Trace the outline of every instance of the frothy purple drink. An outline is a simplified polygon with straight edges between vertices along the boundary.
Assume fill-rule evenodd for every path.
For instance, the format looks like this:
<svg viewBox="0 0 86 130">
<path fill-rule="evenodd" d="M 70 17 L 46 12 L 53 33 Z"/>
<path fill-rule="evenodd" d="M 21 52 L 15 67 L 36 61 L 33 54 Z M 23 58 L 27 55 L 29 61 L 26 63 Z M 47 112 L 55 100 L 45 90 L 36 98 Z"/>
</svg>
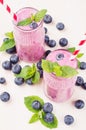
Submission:
<svg viewBox="0 0 86 130">
<path fill-rule="evenodd" d="M 17 26 L 17 23 L 27 18 L 31 17 L 31 15 L 34 15 L 38 10 L 35 9 L 30 7 L 27 7 L 25 8 L 20 9 L 16 14 L 17 16 L 17 21 L 14 21 L 14 30 L 13 32 L 16 45 L 18 56 L 19 54 L 20 59 L 28 62 L 36 62 L 41 59 L 45 51 L 44 46 L 44 35 L 45 35 L 43 26 L 43 22 L 42 20 L 36 24 L 38 25 L 37 28 L 33 29 L 28 25 L 24 26 Z"/>
<path fill-rule="evenodd" d="M 54 74 L 52 73 L 48 73 L 44 71 L 44 76 L 45 86 L 44 90 L 47 97 L 48 97 L 52 100 L 56 102 L 63 102 L 69 99 L 72 95 L 74 91 L 75 86 L 76 76 L 75 76 L 68 78 L 62 77 L 58 77 Z M 72 55 L 73 54 L 65 50 L 61 49 L 53 51 L 47 56 L 47 60 L 48 60 L 52 62 L 56 62 L 60 65 L 62 66 L 66 65 L 71 67 L 77 69 L 77 59 L 70 60 L 70 58 Z"/>
</svg>

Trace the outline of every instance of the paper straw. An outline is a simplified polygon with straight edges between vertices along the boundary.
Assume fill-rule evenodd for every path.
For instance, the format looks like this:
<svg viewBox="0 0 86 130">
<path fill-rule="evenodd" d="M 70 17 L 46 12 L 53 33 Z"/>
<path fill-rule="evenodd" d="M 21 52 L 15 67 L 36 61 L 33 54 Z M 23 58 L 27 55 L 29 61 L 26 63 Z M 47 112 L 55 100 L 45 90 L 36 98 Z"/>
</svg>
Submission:
<svg viewBox="0 0 86 130">
<path fill-rule="evenodd" d="M 75 59 L 76 55 L 81 51 L 81 46 L 85 44 L 86 40 L 85 38 L 85 40 L 81 40 L 78 45 L 78 49 L 77 49 L 72 53 L 74 54 L 70 57 L 70 61 L 71 60 Z"/>
<path fill-rule="evenodd" d="M 5 3 L 5 1 L 4 0 L 0 0 L 0 2 L 4 7 L 6 11 L 10 14 L 15 21 L 17 20 L 17 17 L 15 13 L 13 13 L 9 5 Z"/>
</svg>

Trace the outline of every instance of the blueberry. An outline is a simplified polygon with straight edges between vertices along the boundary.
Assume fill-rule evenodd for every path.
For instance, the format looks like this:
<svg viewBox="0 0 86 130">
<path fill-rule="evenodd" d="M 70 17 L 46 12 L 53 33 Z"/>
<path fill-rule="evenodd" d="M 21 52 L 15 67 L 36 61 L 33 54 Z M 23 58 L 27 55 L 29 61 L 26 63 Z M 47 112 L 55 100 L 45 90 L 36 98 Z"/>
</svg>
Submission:
<svg viewBox="0 0 86 130">
<path fill-rule="evenodd" d="M 7 70 L 11 70 L 12 66 L 11 62 L 9 61 L 5 61 L 2 63 L 2 67 Z"/>
<path fill-rule="evenodd" d="M 51 113 L 53 110 L 53 105 L 50 103 L 48 102 L 44 104 L 43 107 L 43 111 L 46 113 Z"/>
<path fill-rule="evenodd" d="M 32 107 L 37 110 L 40 110 L 41 109 L 41 105 L 39 101 L 36 100 L 32 102 Z"/>
<path fill-rule="evenodd" d="M 55 47 L 56 45 L 56 41 L 54 40 L 49 40 L 49 43 L 47 45 L 50 47 Z"/>
<path fill-rule="evenodd" d="M 74 120 L 73 116 L 69 115 L 66 115 L 64 118 L 64 120 L 65 124 L 70 125 L 74 122 Z"/>
<path fill-rule="evenodd" d="M 10 94 L 7 92 L 3 92 L 0 96 L 1 101 L 6 102 L 10 100 Z"/>
<path fill-rule="evenodd" d="M 59 41 L 60 46 L 62 47 L 67 46 L 68 42 L 69 41 L 65 38 L 61 38 Z"/>
<path fill-rule="evenodd" d="M 46 16 L 45 14 L 43 21 L 44 19 L 44 23 L 48 24 L 52 22 L 52 18 L 48 13 Z"/>
<path fill-rule="evenodd" d="M 44 117 L 44 121 L 48 123 L 50 123 L 54 122 L 54 115 L 51 113 L 46 113 Z"/>
<path fill-rule="evenodd" d="M 12 68 L 12 72 L 16 74 L 19 74 L 21 71 L 22 67 L 18 64 L 14 65 Z"/>
<path fill-rule="evenodd" d="M 42 70 L 41 63 L 41 61 L 40 61 L 38 62 L 37 63 L 37 68 L 40 70 Z"/>
<path fill-rule="evenodd" d="M 16 46 L 13 47 L 8 49 L 5 51 L 9 54 L 15 54 L 16 52 Z"/>
<path fill-rule="evenodd" d="M 60 53 L 56 55 L 56 60 L 62 60 L 64 58 L 64 54 Z"/>
<path fill-rule="evenodd" d="M 80 76 L 78 76 L 76 80 L 76 83 L 74 83 L 78 86 L 82 86 L 84 82 L 84 79 Z"/>
<path fill-rule="evenodd" d="M 82 109 L 85 105 L 84 101 L 82 100 L 76 100 L 74 104 L 77 109 Z"/>
<path fill-rule="evenodd" d="M 31 27 L 29 28 L 35 29 L 39 26 L 38 25 L 36 22 L 32 22 L 29 26 Z"/>
<path fill-rule="evenodd" d="M 48 30 L 46 29 L 48 28 L 44 27 L 45 34 L 46 34 Z"/>
<path fill-rule="evenodd" d="M 40 78 L 43 78 L 43 70 L 38 70 L 39 74 L 40 74 Z"/>
<path fill-rule="evenodd" d="M 59 30 L 63 30 L 65 26 L 64 25 L 64 24 L 60 22 L 56 24 L 56 28 Z"/>
<path fill-rule="evenodd" d="M 8 41 L 10 39 L 8 38 L 4 38 L 3 41 L 4 42 Z"/>
<path fill-rule="evenodd" d="M 49 42 L 49 36 L 47 35 L 45 35 L 45 39 L 44 40 L 47 45 Z"/>
<path fill-rule="evenodd" d="M 19 60 L 19 56 L 14 54 L 14 56 L 13 54 L 10 58 L 10 62 L 13 64 L 16 64 Z"/>
<path fill-rule="evenodd" d="M 0 80 L 0 84 L 4 84 L 6 81 L 7 80 L 3 77 L 1 77 Z"/>
<path fill-rule="evenodd" d="M 81 62 L 80 65 L 80 69 L 85 70 L 86 68 L 86 62 Z"/>
<path fill-rule="evenodd" d="M 84 83 L 83 83 L 81 87 L 85 90 L 86 90 L 86 82 Z"/>
<path fill-rule="evenodd" d="M 24 83 L 24 79 L 20 77 L 18 77 L 14 79 L 15 84 L 20 85 L 22 85 Z"/>
<path fill-rule="evenodd" d="M 32 85 L 33 84 L 32 79 L 33 78 L 30 78 L 26 80 L 26 82 L 28 85 Z"/>
</svg>

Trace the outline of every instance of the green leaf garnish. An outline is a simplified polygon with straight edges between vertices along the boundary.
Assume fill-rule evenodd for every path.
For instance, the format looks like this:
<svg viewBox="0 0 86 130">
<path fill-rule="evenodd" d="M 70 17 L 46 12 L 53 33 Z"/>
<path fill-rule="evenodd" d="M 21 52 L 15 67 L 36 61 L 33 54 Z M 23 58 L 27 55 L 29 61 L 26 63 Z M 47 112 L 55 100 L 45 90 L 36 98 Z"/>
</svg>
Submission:
<svg viewBox="0 0 86 130">
<path fill-rule="evenodd" d="M 38 82 L 40 78 L 40 74 L 37 70 L 32 78 L 32 83 L 38 83 Z"/>
<path fill-rule="evenodd" d="M 53 128 L 57 128 L 58 124 L 58 121 L 55 115 L 54 116 L 54 121 L 51 123 L 49 123 L 45 122 L 44 117 L 45 113 L 43 111 L 42 114 L 42 118 L 40 118 L 41 123 L 45 126 L 51 129 Z"/>
<path fill-rule="evenodd" d="M 43 9 L 39 11 L 35 14 L 33 15 L 32 13 L 31 17 L 30 17 L 18 22 L 17 26 L 25 26 L 31 24 L 34 20 L 36 22 L 40 22 L 44 17 L 47 11 L 46 9 Z"/>
<path fill-rule="evenodd" d="M 0 48 L 0 51 L 6 51 L 6 50 L 11 48 L 15 46 L 15 42 L 14 39 L 9 39 L 4 42 L 2 44 Z"/>
<path fill-rule="evenodd" d="M 54 73 L 57 77 L 60 76 L 58 77 L 63 77 L 66 78 L 64 77 L 68 78 L 73 76 L 77 74 L 78 74 L 77 70 L 69 66 L 60 66 L 58 63 L 49 61 L 47 60 L 42 60 L 42 66 L 43 70 L 44 70 L 49 73 Z"/>
<path fill-rule="evenodd" d="M 62 73 L 62 77 L 69 78 L 69 77 L 73 77 L 73 76 L 78 74 L 78 72 L 76 71 L 77 70 L 69 66 L 63 66 L 61 67 Z"/>
<path fill-rule="evenodd" d="M 44 17 L 47 11 L 46 9 L 43 9 L 39 11 L 35 14 L 34 19 L 34 21 L 37 22 L 41 21 Z"/>
<path fill-rule="evenodd" d="M 5 36 L 9 38 L 9 39 L 13 39 L 14 38 L 13 33 L 14 32 L 8 32 L 4 34 L 6 35 Z"/>
<path fill-rule="evenodd" d="M 74 47 L 70 48 L 67 49 L 67 50 L 72 53 L 74 52 L 76 48 Z"/>
<path fill-rule="evenodd" d="M 29 122 L 29 123 L 33 123 L 39 120 L 39 115 L 40 114 L 37 113 L 33 114 Z"/>
<path fill-rule="evenodd" d="M 78 60 L 77 59 L 78 63 L 78 68 L 80 68 L 81 62 Z"/>
<path fill-rule="evenodd" d="M 28 65 L 28 66 L 23 67 L 20 73 L 15 75 L 17 76 L 15 77 L 20 77 L 25 79 L 23 80 L 26 80 L 34 76 L 35 72 L 36 72 L 36 68 L 34 63 L 32 66 L 32 67 Z"/>
<path fill-rule="evenodd" d="M 17 26 L 25 26 L 30 24 L 31 22 L 32 24 L 32 20 L 29 16 L 29 18 L 27 18 L 19 22 L 18 22 Z"/>
<path fill-rule="evenodd" d="M 77 54 L 76 58 L 81 58 L 84 54 L 85 53 L 81 53 Z"/>
<path fill-rule="evenodd" d="M 32 106 L 33 101 L 37 100 L 38 101 L 41 103 L 41 106 L 45 105 L 44 104 L 43 98 L 42 100 L 40 97 L 36 96 L 29 96 L 24 98 L 24 103 L 28 110 L 32 111 L 31 112 L 37 113 L 41 110 L 35 110 Z"/>
</svg>

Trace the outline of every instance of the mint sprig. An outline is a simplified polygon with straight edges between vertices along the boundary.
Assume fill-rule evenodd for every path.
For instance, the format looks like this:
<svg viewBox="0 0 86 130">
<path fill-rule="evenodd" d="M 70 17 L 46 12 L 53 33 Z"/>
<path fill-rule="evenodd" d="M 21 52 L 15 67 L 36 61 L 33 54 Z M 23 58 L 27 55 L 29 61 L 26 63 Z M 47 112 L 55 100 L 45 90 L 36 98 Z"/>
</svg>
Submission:
<svg viewBox="0 0 86 130">
<path fill-rule="evenodd" d="M 52 113 L 54 116 L 54 121 L 51 123 L 46 122 L 44 119 L 44 117 L 46 113 L 44 113 L 42 109 L 44 104 L 44 103 L 43 99 L 38 96 L 29 96 L 24 98 L 24 103 L 28 110 L 29 110 L 34 113 L 30 119 L 29 121 L 30 125 L 32 123 L 36 123 L 34 122 L 40 121 L 42 125 L 43 125 L 48 128 L 52 129 L 53 128 L 57 128 L 58 124 L 58 121 L 55 115 Z M 32 107 L 32 103 L 35 101 L 39 101 L 41 105 L 41 109 L 40 110 L 36 110 Z"/>
<path fill-rule="evenodd" d="M 25 26 L 31 24 L 34 20 L 36 22 L 40 22 L 44 17 L 47 11 L 46 9 L 43 9 L 39 11 L 35 14 L 32 14 L 31 17 L 30 17 L 18 22 L 17 26 Z"/>
<path fill-rule="evenodd" d="M 69 66 L 60 66 L 58 63 L 49 61 L 47 60 L 42 60 L 42 66 L 43 70 L 44 70 L 49 73 L 53 73 L 58 77 L 62 77 L 66 78 L 73 77 L 73 76 L 78 74 L 77 70 Z"/>
<path fill-rule="evenodd" d="M 36 96 L 29 96 L 24 98 L 24 103 L 28 110 L 32 111 L 31 112 L 37 113 L 41 110 L 35 110 L 32 106 L 33 101 L 37 100 L 38 101 L 41 103 L 41 106 L 45 105 L 44 104 L 43 98 L 42 100 L 40 97 Z"/>
<path fill-rule="evenodd" d="M 67 50 L 72 53 L 77 49 L 74 47 L 70 47 L 72 48 L 68 48 Z"/>
<path fill-rule="evenodd" d="M 6 35 L 5 36 L 8 38 L 5 42 L 4 40 L 2 44 L 0 47 L 0 51 L 6 51 L 6 50 L 11 48 L 15 46 L 14 35 L 13 37 L 13 32 L 8 32 L 4 34 Z"/>
</svg>

